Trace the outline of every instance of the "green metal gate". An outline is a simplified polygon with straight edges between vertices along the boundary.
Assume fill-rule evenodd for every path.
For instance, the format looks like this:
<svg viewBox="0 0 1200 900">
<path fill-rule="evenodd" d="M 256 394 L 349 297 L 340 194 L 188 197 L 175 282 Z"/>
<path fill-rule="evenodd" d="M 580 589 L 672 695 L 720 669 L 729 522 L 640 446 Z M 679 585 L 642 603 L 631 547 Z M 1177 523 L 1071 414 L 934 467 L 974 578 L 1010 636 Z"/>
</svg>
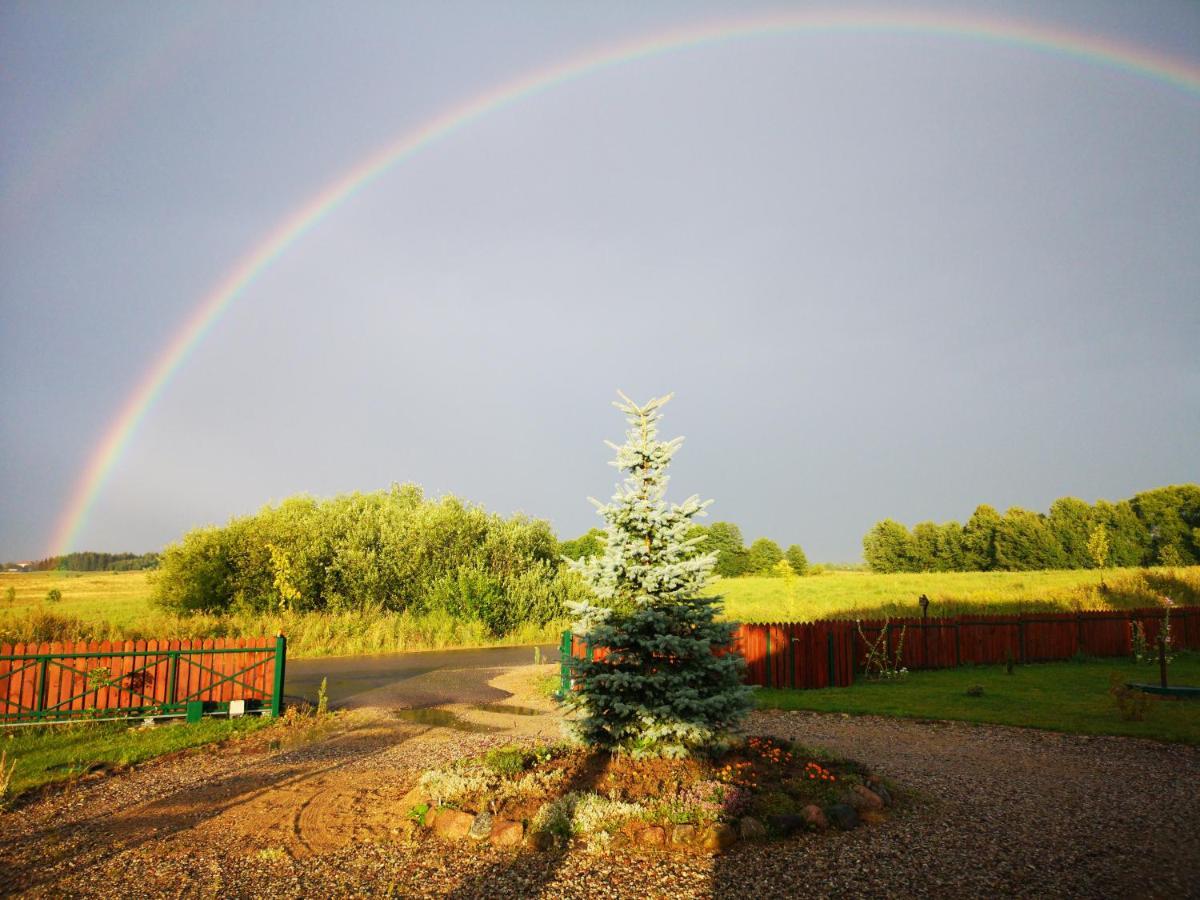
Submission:
<svg viewBox="0 0 1200 900">
<path fill-rule="evenodd" d="M 127 642 L 119 649 L 105 646 L 108 642 L 0 646 L 0 724 L 48 724 L 84 720 L 186 716 L 191 722 L 206 714 L 230 714 L 232 704 L 239 704 L 243 712 L 276 715 L 282 711 L 287 639 L 281 635 L 273 639 Z"/>
</svg>

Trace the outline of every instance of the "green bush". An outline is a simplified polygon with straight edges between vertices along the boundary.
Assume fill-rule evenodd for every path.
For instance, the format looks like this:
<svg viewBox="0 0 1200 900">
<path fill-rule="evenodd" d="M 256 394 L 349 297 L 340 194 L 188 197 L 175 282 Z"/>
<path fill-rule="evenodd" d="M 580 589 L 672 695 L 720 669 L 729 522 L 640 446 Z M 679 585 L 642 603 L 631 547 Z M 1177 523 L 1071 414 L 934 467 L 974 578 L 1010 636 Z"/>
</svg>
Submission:
<svg viewBox="0 0 1200 900">
<path fill-rule="evenodd" d="M 582 581 L 562 567 L 556 538 L 547 522 L 518 515 L 506 519 L 452 497 L 428 501 L 417 486 L 403 485 L 384 492 L 342 495 L 325 500 L 297 496 L 225 525 L 194 530 L 163 552 L 154 588 L 156 603 L 176 613 L 404 613 L 423 615 L 444 613 L 453 619 L 481 623 L 487 635 L 498 638 L 526 625 L 542 627 L 563 616 L 563 602 L 587 596 Z"/>
</svg>

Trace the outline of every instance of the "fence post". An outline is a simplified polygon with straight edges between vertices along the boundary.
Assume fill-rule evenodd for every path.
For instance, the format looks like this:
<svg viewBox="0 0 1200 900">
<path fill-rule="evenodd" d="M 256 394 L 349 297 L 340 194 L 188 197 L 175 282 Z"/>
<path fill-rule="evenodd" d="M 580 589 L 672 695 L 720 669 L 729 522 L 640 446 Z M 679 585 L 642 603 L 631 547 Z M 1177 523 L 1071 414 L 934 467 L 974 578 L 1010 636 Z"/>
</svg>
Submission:
<svg viewBox="0 0 1200 900">
<path fill-rule="evenodd" d="M 172 706 L 175 704 L 177 693 L 177 680 L 179 660 L 179 655 L 178 651 L 170 651 L 169 655 L 168 684 L 165 705 Z"/>
<path fill-rule="evenodd" d="M 271 703 L 271 717 L 277 717 L 281 716 L 285 674 L 286 654 L 286 637 L 280 633 L 276 638 L 275 649 L 275 661 L 273 691 Z"/>
<path fill-rule="evenodd" d="M 41 656 L 39 658 L 37 683 L 35 693 L 35 712 L 40 714 L 45 705 L 45 695 L 48 687 L 47 680 L 47 672 L 50 656 Z"/>
<path fill-rule="evenodd" d="M 573 639 L 571 630 L 564 630 L 560 643 L 560 698 L 565 699 L 568 695 L 571 688 L 570 679 L 570 666 L 573 655 Z"/>
<path fill-rule="evenodd" d="M 1019 658 L 1022 665 L 1026 664 L 1026 647 L 1024 613 L 1018 613 L 1017 627 L 1018 627 Z"/>
<path fill-rule="evenodd" d="M 960 668 L 962 664 L 961 653 L 961 623 L 956 616 L 954 625 L 955 631 L 955 666 Z"/>
<path fill-rule="evenodd" d="M 1077 654 L 1082 655 L 1084 654 L 1084 641 L 1083 616 L 1081 611 L 1076 611 L 1077 637 Z"/>
<path fill-rule="evenodd" d="M 1158 639 L 1158 659 L 1160 671 L 1160 682 L 1162 689 L 1166 690 L 1168 686 L 1166 652 L 1166 640 L 1161 630 Z"/>
</svg>

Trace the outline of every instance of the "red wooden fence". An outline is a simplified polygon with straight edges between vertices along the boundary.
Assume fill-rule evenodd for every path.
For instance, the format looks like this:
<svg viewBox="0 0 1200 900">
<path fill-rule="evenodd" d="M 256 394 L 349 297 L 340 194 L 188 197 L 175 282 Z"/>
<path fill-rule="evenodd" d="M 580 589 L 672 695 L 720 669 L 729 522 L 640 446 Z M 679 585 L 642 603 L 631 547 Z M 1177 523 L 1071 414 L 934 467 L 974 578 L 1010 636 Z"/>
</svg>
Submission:
<svg viewBox="0 0 1200 900">
<path fill-rule="evenodd" d="M 1155 647 L 1164 612 L 1160 607 L 1127 611 L 1101 611 L 983 615 L 923 619 L 918 617 L 880 621 L 820 621 L 812 623 L 742 623 L 735 632 L 731 649 L 746 658 L 746 683 L 770 687 L 818 688 L 849 685 L 864 666 L 871 645 L 877 644 L 885 630 L 889 661 L 893 660 L 903 632 L 903 645 L 899 665 L 911 670 L 945 668 L 968 664 L 999 664 L 1011 657 L 1017 663 L 1063 660 L 1077 655 L 1112 657 L 1132 655 L 1133 623 L 1141 624 L 1148 648 Z M 1170 615 L 1173 648 L 1200 649 L 1200 607 L 1174 607 Z M 589 651 L 582 637 L 572 638 L 572 657 L 583 658 Z M 604 648 L 592 648 L 593 658 L 604 659 Z"/>
</svg>

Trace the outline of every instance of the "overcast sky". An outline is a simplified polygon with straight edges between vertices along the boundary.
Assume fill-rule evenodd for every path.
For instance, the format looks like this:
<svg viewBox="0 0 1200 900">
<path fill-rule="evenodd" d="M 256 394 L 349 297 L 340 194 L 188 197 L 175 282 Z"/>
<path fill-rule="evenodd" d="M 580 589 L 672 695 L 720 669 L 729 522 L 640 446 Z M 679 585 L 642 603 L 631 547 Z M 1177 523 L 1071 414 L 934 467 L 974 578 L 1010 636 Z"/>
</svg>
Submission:
<svg viewBox="0 0 1200 900">
<path fill-rule="evenodd" d="M 663 432 L 688 436 L 674 468 L 673 493 L 715 498 L 711 514 L 825 560 L 857 560 L 863 534 L 878 518 L 964 520 L 978 502 L 1044 509 L 1057 495 L 1118 499 L 1155 485 L 1200 479 L 1200 98 L 1160 80 L 1026 48 L 919 35 L 812 34 L 763 37 L 655 56 L 565 84 L 477 121 L 389 172 L 310 231 L 232 306 L 171 381 L 120 459 L 74 549 L 145 550 L 297 492 L 325 495 L 411 481 L 497 509 L 547 517 L 564 537 L 599 523 L 585 497 L 610 495 L 614 480 L 603 438 L 619 439 L 624 425 L 609 403 L 618 387 L 639 398 L 674 390 Z M 103 432 L 187 314 L 281 218 L 382 144 L 505 80 L 611 42 L 758 8 L 744 3 L 289 3 L 7 3 L 0 7 L 0 281 L 4 415 L 0 427 L 0 559 L 39 557 Z M 996 14 L 1114 38 L 1200 65 L 1200 4 L 986 4 Z"/>
</svg>

